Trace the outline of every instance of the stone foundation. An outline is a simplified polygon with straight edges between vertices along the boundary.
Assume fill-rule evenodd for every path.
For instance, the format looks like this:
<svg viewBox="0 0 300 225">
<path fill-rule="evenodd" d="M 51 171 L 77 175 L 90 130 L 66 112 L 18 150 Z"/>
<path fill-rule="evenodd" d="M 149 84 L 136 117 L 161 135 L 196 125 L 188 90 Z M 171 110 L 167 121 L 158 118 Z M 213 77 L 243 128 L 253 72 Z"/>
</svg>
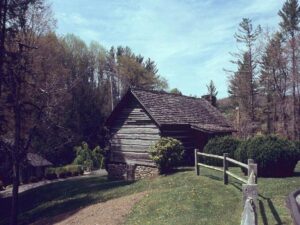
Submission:
<svg viewBox="0 0 300 225">
<path fill-rule="evenodd" d="M 147 166 L 137 165 L 135 171 L 135 178 L 136 180 L 141 179 L 148 177 L 153 177 L 158 175 L 159 173 L 158 169 L 157 167 L 153 167 Z"/>
<path fill-rule="evenodd" d="M 142 179 L 148 177 L 153 177 L 158 175 L 159 173 L 158 168 L 154 166 L 150 166 L 131 164 L 129 165 L 121 163 L 116 163 L 112 164 L 108 164 L 107 166 L 108 176 L 109 179 L 128 180 L 135 180 Z"/>
</svg>

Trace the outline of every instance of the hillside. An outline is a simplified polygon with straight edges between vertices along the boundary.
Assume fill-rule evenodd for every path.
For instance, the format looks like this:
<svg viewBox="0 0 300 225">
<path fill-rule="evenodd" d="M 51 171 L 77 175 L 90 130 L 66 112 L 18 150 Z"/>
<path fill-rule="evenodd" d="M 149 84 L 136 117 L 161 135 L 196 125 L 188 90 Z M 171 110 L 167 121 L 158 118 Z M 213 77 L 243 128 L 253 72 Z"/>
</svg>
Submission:
<svg viewBox="0 0 300 225">
<path fill-rule="evenodd" d="M 193 170 L 183 170 L 171 175 L 141 180 L 133 183 L 122 181 L 109 181 L 103 176 L 81 178 L 59 182 L 27 191 L 20 195 L 21 202 L 25 203 L 20 206 L 20 222 L 26 224 L 36 222 L 36 224 L 50 224 L 54 219 L 58 223 L 64 224 L 63 221 L 72 221 L 73 217 L 78 221 L 82 221 L 86 212 L 96 220 L 99 225 L 103 223 L 98 213 L 105 209 L 101 208 L 101 204 L 106 207 L 111 206 L 113 210 L 119 210 L 110 203 L 121 203 L 127 205 L 125 200 L 137 202 L 130 213 L 123 213 L 122 222 L 126 224 L 185 224 L 226 225 L 239 224 L 242 211 L 241 202 L 242 196 L 240 183 L 230 179 L 229 185 L 223 185 L 222 173 L 201 169 L 201 176 L 196 176 Z M 259 186 L 259 224 L 293 224 L 285 203 L 286 196 L 300 186 L 300 167 L 299 163 L 294 177 L 280 179 L 270 178 L 266 179 L 260 178 L 258 182 Z M 0 205 L 7 205 L 0 208 L 0 224 L 6 224 L 8 218 L 10 198 L 0 199 Z M 140 197 L 132 199 L 132 195 L 138 193 Z M 234 167 L 235 173 L 240 173 L 240 169 Z M 89 211 L 93 208 L 98 209 L 93 213 Z M 102 219 L 107 221 L 106 217 Z"/>
</svg>

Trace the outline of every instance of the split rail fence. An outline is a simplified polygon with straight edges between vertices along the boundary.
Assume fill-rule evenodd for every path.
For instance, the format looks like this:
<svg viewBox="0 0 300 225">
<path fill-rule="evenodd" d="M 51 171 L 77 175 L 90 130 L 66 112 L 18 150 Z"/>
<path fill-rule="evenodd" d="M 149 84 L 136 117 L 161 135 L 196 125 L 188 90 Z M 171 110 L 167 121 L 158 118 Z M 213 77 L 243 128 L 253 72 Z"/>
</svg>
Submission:
<svg viewBox="0 0 300 225">
<path fill-rule="evenodd" d="M 243 197 L 243 211 L 242 220 L 241 224 L 253 225 L 257 225 L 257 214 L 256 212 L 258 195 L 257 182 L 257 164 L 255 164 L 253 159 L 248 159 L 248 164 L 243 163 L 236 160 L 228 157 L 228 153 L 224 153 L 223 156 L 215 155 L 201 152 L 197 149 L 195 149 L 195 171 L 197 176 L 199 176 L 201 172 L 200 166 L 202 167 L 221 172 L 223 173 L 223 181 L 226 186 L 228 183 L 228 177 L 230 176 L 243 183 L 242 185 Z M 229 171 L 229 163 L 236 165 L 243 168 L 247 170 L 248 179 L 247 180 Z M 208 165 L 199 161 L 199 157 L 206 157 L 211 158 L 218 159 L 223 161 L 223 168 L 214 166 Z"/>
</svg>

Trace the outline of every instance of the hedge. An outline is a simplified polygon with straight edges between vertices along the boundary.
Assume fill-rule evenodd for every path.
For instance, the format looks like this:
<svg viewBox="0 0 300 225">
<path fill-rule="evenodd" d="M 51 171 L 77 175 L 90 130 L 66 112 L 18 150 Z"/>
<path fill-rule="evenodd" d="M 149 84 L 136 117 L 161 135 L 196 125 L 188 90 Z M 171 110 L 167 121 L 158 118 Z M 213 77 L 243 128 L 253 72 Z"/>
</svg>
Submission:
<svg viewBox="0 0 300 225">
<path fill-rule="evenodd" d="M 50 167 L 46 169 L 45 175 L 46 179 L 52 180 L 53 179 L 70 177 L 71 176 L 76 176 L 81 175 L 83 174 L 83 170 L 81 165 L 65 165 L 67 166 L 52 168 L 54 167 Z"/>
<path fill-rule="evenodd" d="M 293 175 L 293 172 L 298 161 L 299 154 L 297 149 L 294 143 L 288 140 L 280 138 L 276 136 L 257 136 L 242 142 L 235 153 L 235 158 L 240 161 L 247 163 L 248 158 L 254 159 L 258 166 L 258 176 L 265 177 L 285 177 Z"/>
<path fill-rule="evenodd" d="M 228 157 L 233 158 L 234 158 L 234 153 L 241 142 L 240 140 L 231 136 L 223 136 L 221 137 L 216 137 L 209 140 L 208 142 L 205 146 L 203 152 L 211 154 L 223 156 L 224 153 L 228 153 Z M 221 166 L 223 165 L 223 161 L 218 159 L 208 158 L 210 157 L 204 157 L 203 163 L 215 166 Z"/>
</svg>

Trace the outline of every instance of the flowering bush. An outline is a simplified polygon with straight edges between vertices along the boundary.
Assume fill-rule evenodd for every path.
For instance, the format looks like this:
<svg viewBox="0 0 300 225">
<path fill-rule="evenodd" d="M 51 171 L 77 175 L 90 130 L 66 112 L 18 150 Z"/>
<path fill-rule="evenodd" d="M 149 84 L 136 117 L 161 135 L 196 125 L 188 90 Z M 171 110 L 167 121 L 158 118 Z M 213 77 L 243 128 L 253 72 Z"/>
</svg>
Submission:
<svg viewBox="0 0 300 225">
<path fill-rule="evenodd" d="M 181 160 L 183 156 L 184 149 L 181 142 L 173 138 L 169 137 L 162 137 L 157 143 L 150 147 L 150 156 L 152 160 L 156 163 L 161 174 L 169 172 L 175 167 L 178 165 Z"/>
</svg>

